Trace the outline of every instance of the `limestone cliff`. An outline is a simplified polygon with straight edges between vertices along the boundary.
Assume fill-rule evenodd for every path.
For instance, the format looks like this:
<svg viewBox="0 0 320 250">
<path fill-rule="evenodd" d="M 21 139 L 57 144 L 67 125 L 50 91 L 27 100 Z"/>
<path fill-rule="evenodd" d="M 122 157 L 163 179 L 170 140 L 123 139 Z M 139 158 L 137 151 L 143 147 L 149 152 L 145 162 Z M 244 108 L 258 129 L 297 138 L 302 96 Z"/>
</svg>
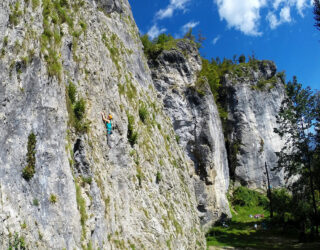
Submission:
<svg viewBox="0 0 320 250">
<path fill-rule="evenodd" d="M 202 225 L 205 229 L 210 227 L 213 223 L 222 217 L 231 216 L 226 196 L 229 184 L 229 172 L 226 151 L 220 118 L 217 109 L 213 96 L 207 83 L 203 85 L 200 92 L 197 86 L 197 76 L 202 67 L 199 53 L 195 43 L 185 40 L 180 40 L 173 49 L 163 51 L 157 58 L 149 60 L 149 64 L 152 71 L 152 75 L 156 89 L 159 91 L 158 97 L 163 100 L 166 113 L 170 116 L 173 126 L 177 135 L 177 139 L 186 152 L 188 159 L 193 165 L 194 172 L 192 174 L 198 204 L 197 206 Z"/>
<path fill-rule="evenodd" d="M 237 69 L 230 73 L 226 74 L 223 80 L 223 89 L 222 91 L 225 96 L 225 104 L 229 114 L 226 128 L 228 152 L 231 173 L 235 181 L 253 188 L 265 188 L 267 184 L 267 177 L 265 169 L 265 161 L 268 165 L 269 172 L 277 163 L 277 158 L 275 152 L 280 151 L 284 143 L 278 135 L 274 132 L 274 128 L 277 127 L 276 118 L 285 94 L 284 82 L 282 73 L 277 73 L 275 64 L 270 61 L 260 61 L 254 60 L 249 63 L 237 65 Z M 278 173 L 270 171 L 270 176 L 272 187 L 280 186 L 284 184 L 284 177 L 282 172 Z"/>
<path fill-rule="evenodd" d="M 65 0 L 57 1 L 46 0 L 32 1 L 2 0 L 0 4 L 0 146 L 0 245 L 7 250 L 13 243 L 32 249 L 130 249 L 191 249 L 204 248 L 205 244 L 196 207 L 206 202 L 207 198 L 196 198 L 193 184 L 197 179 L 193 177 L 193 165 L 177 143 L 170 119 L 163 111 L 163 105 L 157 99 L 150 72 L 142 51 L 139 35 L 127 0 Z M 214 163 L 207 159 L 203 165 L 196 187 L 207 189 L 207 185 L 218 187 L 224 192 L 228 185 L 227 173 L 223 171 L 225 180 L 217 181 Z M 216 117 L 213 103 L 207 95 L 203 102 L 211 103 L 207 108 L 204 103 L 195 109 L 208 115 L 199 115 L 199 119 L 210 118 L 209 123 L 199 120 L 202 124 L 195 134 L 203 141 L 202 133 L 214 134 L 210 125 Z M 112 149 L 107 146 L 105 126 L 99 114 L 103 109 L 114 116 L 111 140 Z M 214 154 L 212 138 L 198 147 L 191 145 L 199 154 L 201 150 Z M 225 198 L 216 197 L 209 205 L 225 204 Z M 189 138 L 181 136 L 181 145 L 185 146 Z M 225 157 L 222 153 L 220 161 L 225 165 Z M 208 214 L 209 220 L 216 215 Z M 194 102 L 201 98 L 195 96 Z"/>
</svg>

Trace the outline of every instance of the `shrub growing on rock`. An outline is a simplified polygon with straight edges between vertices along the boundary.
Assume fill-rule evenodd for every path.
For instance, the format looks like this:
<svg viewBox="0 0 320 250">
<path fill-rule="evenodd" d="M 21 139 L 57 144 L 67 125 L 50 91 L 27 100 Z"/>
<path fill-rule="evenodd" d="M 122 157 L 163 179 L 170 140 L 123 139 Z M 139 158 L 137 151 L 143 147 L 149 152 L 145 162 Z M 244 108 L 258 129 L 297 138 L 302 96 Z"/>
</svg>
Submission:
<svg viewBox="0 0 320 250">
<path fill-rule="evenodd" d="M 233 193 L 232 204 L 235 205 L 252 207 L 257 206 L 262 206 L 267 207 L 268 205 L 268 199 L 263 195 L 256 191 L 248 189 L 248 188 L 241 186 L 240 185 Z"/>
<path fill-rule="evenodd" d="M 134 117 L 131 115 L 127 115 L 128 121 L 128 129 L 127 136 L 128 140 L 132 147 L 137 142 L 138 134 L 135 130 L 134 132 Z"/>
<path fill-rule="evenodd" d="M 28 136 L 27 155 L 27 166 L 23 169 L 22 174 L 23 178 L 27 180 L 28 181 L 34 176 L 35 172 L 35 168 L 36 160 L 35 156 L 36 150 L 36 137 L 34 133 L 32 133 Z"/>
<path fill-rule="evenodd" d="M 146 106 L 145 105 L 141 105 L 143 106 L 140 106 L 139 111 L 139 116 L 142 122 L 145 123 L 149 114 Z"/>
</svg>

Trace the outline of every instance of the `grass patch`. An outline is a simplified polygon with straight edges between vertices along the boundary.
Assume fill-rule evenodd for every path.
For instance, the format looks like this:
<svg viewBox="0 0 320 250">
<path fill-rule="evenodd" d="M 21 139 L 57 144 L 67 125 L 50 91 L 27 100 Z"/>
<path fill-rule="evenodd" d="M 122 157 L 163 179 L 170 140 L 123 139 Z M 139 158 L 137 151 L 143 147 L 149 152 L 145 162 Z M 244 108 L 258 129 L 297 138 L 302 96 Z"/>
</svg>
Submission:
<svg viewBox="0 0 320 250">
<path fill-rule="evenodd" d="M 88 217 L 86 211 L 86 204 L 85 200 L 82 196 L 81 193 L 81 189 L 78 183 L 76 182 L 75 181 L 76 193 L 76 202 L 77 200 L 78 209 L 80 213 L 80 220 L 82 228 L 82 234 L 85 239 L 86 235 L 85 224 Z"/>
<path fill-rule="evenodd" d="M 39 202 L 38 199 L 34 198 L 33 201 L 33 205 L 35 206 L 39 206 Z"/>
<path fill-rule="evenodd" d="M 158 171 L 156 174 L 156 183 L 159 184 L 161 182 L 162 178 L 162 176 L 160 172 Z"/>
<path fill-rule="evenodd" d="M 135 122 L 134 117 L 135 116 L 127 114 L 128 124 L 128 129 L 127 136 L 128 140 L 132 147 L 137 143 L 138 138 L 138 134 L 134 129 Z"/>
<path fill-rule="evenodd" d="M 27 166 L 23 169 L 22 174 L 23 178 L 27 180 L 28 181 L 34 176 L 35 172 L 36 156 L 35 158 L 36 148 L 36 137 L 34 133 L 32 133 L 28 136 L 27 153 Z"/>
<path fill-rule="evenodd" d="M 105 45 L 109 51 L 111 58 L 116 67 L 117 71 L 120 72 L 121 70 L 120 61 L 120 57 L 122 53 L 122 51 L 117 47 L 122 45 L 121 41 L 117 36 L 116 34 L 112 34 L 110 38 L 108 37 L 107 36 L 105 32 L 102 36 L 102 40 Z"/>
<path fill-rule="evenodd" d="M 137 166 L 137 175 L 136 176 L 138 180 L 140 188 L 142 185 L 142 180 L 144 179 L 144 175 L 140 166 Z"/>
<path fill-rule="evenodd" d="M 40 4 L 39 0 L 32 0 L 32 9 L 35 10 Z"/>
<path fill-rule="evenodd" d="M 294 230 L 285 230 L 273 221 L 270 218 L 270 214 L 268 210 L 268 200 L 266 196 L 255 191 L 243 187 L 239 187 L 234 191 L 232 196 L 229 197 L 229 201 L 231 205 L 232 219 L 228 221 L 218 223 L 210 229 L 206 236 L 208 246 L 232 247 L 239 248 L 262 249 L 318 249 L 320 243 L 312 243 L 310 248 L 310 244 L 300 244 L 298 241 L 298 232 Z M 254 218 L 257 214 L 262 215 L 265 217 Z"/>
<path fill-rule="evenodd" d="M 12 235 L 10 232 L 9 237 L 9 243 L 8 250 L 19 249 L 26 249 L 26 247 L 25 240 L 23 236 L 19 236 L 19 234 L 17 233 L 15 233 L 13 238 L 12 240 Z"/>
<path fill-rule="evenodd" d="M 53 194 L 50 194 L 50 195 L 49 199 L 50 203 L 55 204 L 57 201 L 57 196 Z"/>
<path fill-rule="evenodd" d="M 92 181 L 92 177 L 90 176 L 88 177 L 83 177 L 81 178 L 83 183 L 87 183 L 87 184 L 91 185 Z"/>
<path fill-rule="evenodd" d="M 157 57 L 162 51 L 167 50 L 175 49 L 178 50 L 186 56 L 186 52 L 179 48 L 178 49 L 177 43 L 181 41 L 185 41 L 190 43 L 194 43 L 196 46 L 195 42 L 189 39 L 183 38 L 185 39 L 174 39 L 171 35 L 161 34 L 156 38 L 154 40 L 150 41 L 149 36 L 146 34 L 140 37 L 140 38 L 144 48 L 144 52 L 147 58 L 153 60 L 157 58 Z"/>
<path fill-rule="evenodd" d="M 23 13 L 21 9 L 20 11 L 20 1 L 17 1 L 16 3 L 10 6 L 11 14 L 9 16 L 9 23 L 15 26 L 19 24 L 20 20 L 19 20 Z"/>
<path fill-rule="evenodd" d="M 144 123 L 146 123 L 147 119 L 149 115 L 149 113 L 146 105 L 145 104 L 141 104 L 143 105 L 140 105 L 139 110 L 139 114 L 140 120 Z"/>
<path fill-rule="evenodd" d="M 73 6 L 77 4 L 80 1 L 74 1 L 71 5 L 68 0 L 43 0 L 42 2 L 43 12 L 42 10 L 43 22 L 43 32 L 40 39 L 41 47 L 41 51 L 44 55 L 47 65 L 48 73 L 50 77 L 56 76 L 59 81 L 63 80 L 62 79 L 62 66 L 60 58 L 60 49 L 63 33 L 61 29 L 61 24 L 67 23 L 71 31 L 73 30 L 74 24 Z M 32 0 L 32 5 L 33 9 L 37 8 L 40 4 L 39 0 Z"/>
<path fill-rule="evenodd" d="M 87 120 L 86 122 L 85 116 L 86 108 L 86 103 L 84 99 L 82 98 L 78 98 L 76 86 L 71 82 L 69 82 L 69 84 L 66 89 L 66 96 L 67 108 L 69 115 L 69 125 L 75 128 L 76 132 L 81 133 L 87 133 L 89 128 L 89 124 Z"/>
<path fill-rule="evenodd" d="M 270 90 L 276 86 L 277 80 L 277 76 L 274 76 L 268 79 L 260 79 L 257 83 L 257 84 L 252 86 L 251 88 L 255 90 L 263 91 L 266 90 Z"/>
</svg>

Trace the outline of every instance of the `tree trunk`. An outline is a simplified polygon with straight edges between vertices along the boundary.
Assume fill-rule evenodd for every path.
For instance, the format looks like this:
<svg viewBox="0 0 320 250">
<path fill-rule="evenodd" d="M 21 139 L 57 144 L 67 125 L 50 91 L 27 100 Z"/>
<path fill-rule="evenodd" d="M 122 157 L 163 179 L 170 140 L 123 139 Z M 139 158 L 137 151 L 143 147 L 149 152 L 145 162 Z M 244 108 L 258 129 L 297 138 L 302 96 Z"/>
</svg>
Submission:
<svg viewBox="0 0 320 250">
<path fill-rule="evenodd" d="M 267 194 L 269 198 L 270 204 L 270 218 L 273 218 L 273 212 L 272 199 L 271 188 L 270 183 L 269 174 L 267 166 L 267 164 L 265 161 L 265 167 L 267 176 L 268 186 Z"/>
</svg>

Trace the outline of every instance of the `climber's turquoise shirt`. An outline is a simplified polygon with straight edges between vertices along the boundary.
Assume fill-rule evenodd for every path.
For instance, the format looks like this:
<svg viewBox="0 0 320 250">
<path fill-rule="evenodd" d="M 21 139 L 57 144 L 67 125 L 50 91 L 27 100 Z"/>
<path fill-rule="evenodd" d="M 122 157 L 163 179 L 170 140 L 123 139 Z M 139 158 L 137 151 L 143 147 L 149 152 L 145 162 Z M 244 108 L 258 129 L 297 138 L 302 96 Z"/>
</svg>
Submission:
<svg viewBox="0 0 320 250">
<path fill-rule="evenodd" d="M 111 134 L 112 129 L 112 125 L 110 120 L 109 124 L 107 121 L 106 123 L 107 133 L 110 134 Z"/>
</svg>

